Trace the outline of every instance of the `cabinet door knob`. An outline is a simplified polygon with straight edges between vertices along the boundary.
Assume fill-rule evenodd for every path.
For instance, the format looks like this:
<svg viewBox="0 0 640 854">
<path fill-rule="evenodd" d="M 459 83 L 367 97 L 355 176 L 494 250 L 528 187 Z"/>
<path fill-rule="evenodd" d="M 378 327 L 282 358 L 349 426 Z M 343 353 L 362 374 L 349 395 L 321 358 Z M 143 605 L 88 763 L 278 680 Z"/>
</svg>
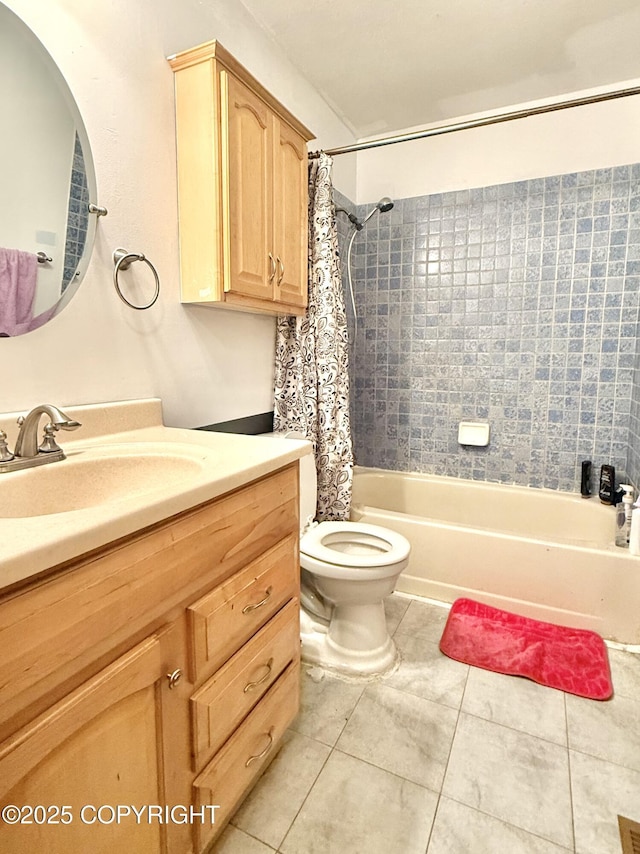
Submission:
<svg viewBox="0 0 640 854">
<path fill-rule="evenodd" d="M 278 276 L 277 285 L 280 286 L 284 277 L 284 265 L 280 257 L 278 255 L 277 257 L 277 261 L 278 265 L 280 268 L 280 275 Z"/>
<path fill-rule="evenodd" d="M 270 597 L 273 589 L 271 585 L 265 592 L 265 596 L 260 602 L 246 605 L 242 610 L 242 614 L 247 614 L 257 609 L 266 604 Z"/>
<path fill-rule="evenodd" d="M 268 256 L 270 261 L 271 267 L 271 271 L 269 277 L 269 283 L 273 282 L 274 278 L 276 274 L 276 262 L 271 252 L 269 252 Z"/>
<path fill-rule="evenodd" d="M 177 686 L 180 681 L 182 677 L 182 672 L 179 668 L 170 673 L 167 673 L 167 677 L 169 685 L 169 690 L 173 689 Z"/>
<path fill-rule="evenodd" d="M 264 750 L 257 754 L 251 756 L 247 759 L 245 763 L 245 767 L 249 767 L 253 762 L 261 759 L 268 753 L 272 746 L 274 742 L 273 733 L 274 727 L 271 727 L 268 733 L 264 733 L 268 736 L 269 741 L 267 745 Z"/>
<path fill-rule="evenodd" d="M 266 668 L 266 671 L 262 677 L 258 680 L 249 682 L 243 689 L 243 693 L 247 693 L 254 690 L 257 687 L 265 682 L 270 676 L 272 671 L 274 661 L 273 657 L 269 659 L 269 661 L 261 666 Z"/>
</svg>

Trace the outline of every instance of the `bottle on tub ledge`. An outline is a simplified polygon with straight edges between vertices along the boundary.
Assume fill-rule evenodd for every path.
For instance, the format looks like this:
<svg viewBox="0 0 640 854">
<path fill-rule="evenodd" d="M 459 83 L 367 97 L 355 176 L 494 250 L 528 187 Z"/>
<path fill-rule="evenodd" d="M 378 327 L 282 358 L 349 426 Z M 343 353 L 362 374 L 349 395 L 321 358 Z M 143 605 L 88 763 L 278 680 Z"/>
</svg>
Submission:
<svg viewBox="0 0 640 854">
<path fill-rule="evenodd" d="M 616 522 L 615 545 L 624 548 L 629 547 L 632 521 L 632 515 L 634 506 L 633 486 L 625 484 L 620 484 L 620 489 L 623 493 L 620 502 L 616 504 Z"/>
<path fill-rule="evenodd" d="M 587 499 L 591 497 L 591 476 L 592 464 L 591 460 L 583 460 L 581 464 L 581 497 Z"/>
<path fill-rule="evenodd" d="M 609 505 L 615 504 L 615 467 L 612 465 L 602 465 L 600 470 L 599 493 L 600 502 Z"/>
<path fill-rule="evenodd" d="M 630 554 L 638 556 L 640 553 L 640 496 L 638 500 L 633 506 L 631 518 L 629 541 L 629 548 Z"/>
</svg>

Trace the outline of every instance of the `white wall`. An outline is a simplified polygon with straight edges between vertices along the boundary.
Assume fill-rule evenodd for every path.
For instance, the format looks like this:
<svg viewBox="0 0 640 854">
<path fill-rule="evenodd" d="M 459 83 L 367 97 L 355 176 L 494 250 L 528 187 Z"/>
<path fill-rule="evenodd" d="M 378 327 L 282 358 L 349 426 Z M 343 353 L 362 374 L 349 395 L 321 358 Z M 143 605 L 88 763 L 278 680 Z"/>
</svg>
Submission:
<svg viewBox="0 0 640 854">
<path fill-rule="evenodd" d="M 358 153 L 357 172 L 357 203 L 372 202 L 385 195 L 398 199 L 485 186 L 546 176 L 640 162 L 640 96 L 631 96 L 622 99 L 584 106 L 470 130 L 466 130 L 422 140 L 391 145 Z M 505 112 L 536 104 L 545 104 L 548 100 L 506 108 Z M 452 123 L 489 114 L 454 119 Z M 571 96 L 563 96 L 552 100 L 568 100 Z M 591 94 L 603 90 L 590 90 L 582 94 Z M 622 83 L 617 89 L 632 84 Z"/>
<path fill-rule="evenodd" d="M 107 207 L 110 213 L 99 221 L 95 248 L 86 277 L 67 309 L 41 329 L 15 339 L 0 339 L 3 373 L 0 385 L 0 411 L 25 410 L 42 401 L 65 405 L 152 396 L 163 399 L 166 424 L 178 426 L 195 426 L 271 410 L 274 320 L 269 317 L 182 306 L 179 302 L 178 239 L 174 127 L 173 74 L 164 57 L 216 37 L 318 137 L 318 147 L 352 142 L 353 136 L 254 23 L 237 0 L 217 0 L 205 7 L 197 0 L 112 0 L 107 3 L 88 3 L 84 0 L 3 0 L 39 37 L 67 79 L 84 118 L 96 166 L 99 204 Z M 112 286 L 112 251 L 119 246 L 146 254 L 158 270 L 162 285 L 161 298 L 151 310 L 137 313 L 119 301 Z M 346 159 L 336 165 L 337 179 L 355 197 L 355 172 Z M 130 274 L 146 286 L 143 271 L 131 268 Z"/>
</svg>

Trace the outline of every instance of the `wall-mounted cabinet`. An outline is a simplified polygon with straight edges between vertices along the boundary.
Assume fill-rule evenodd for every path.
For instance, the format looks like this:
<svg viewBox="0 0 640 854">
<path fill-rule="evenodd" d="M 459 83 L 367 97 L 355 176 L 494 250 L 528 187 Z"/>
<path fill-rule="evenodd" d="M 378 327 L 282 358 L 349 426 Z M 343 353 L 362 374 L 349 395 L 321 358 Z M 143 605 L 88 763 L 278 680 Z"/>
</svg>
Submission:
<svg viewBox="0 0 640 854">
<path fill-rule="evenodd" d="M 307 143 L 314 136 L 215 40 L 170 58 L 175 75 L 181 282 L 182 302 L 269 313 L 302 314 L 307 304 L 308 242 L 307 209 L 308 202 Z"/>
</svg>

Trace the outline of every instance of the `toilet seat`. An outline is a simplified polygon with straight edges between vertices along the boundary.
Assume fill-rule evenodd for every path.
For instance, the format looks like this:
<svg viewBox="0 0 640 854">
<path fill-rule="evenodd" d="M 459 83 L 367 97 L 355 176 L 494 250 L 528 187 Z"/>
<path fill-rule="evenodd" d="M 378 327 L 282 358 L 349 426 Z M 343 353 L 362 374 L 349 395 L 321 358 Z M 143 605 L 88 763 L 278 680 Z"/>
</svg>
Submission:
<svg viewBox="0 0 640 854">
<path fill-rule="evenodd" d="M 407 560 L 410 552 L 410 544 L 404 536 L 380 526 L 355 522 L 322 522 L 306 532 L 300 542 L 301 558 L 305 556 L 312 559 L 313 564 L 317 561 L 337 567 L 354 568 L 365 570 L 392 566 Z"/>
</svg>

